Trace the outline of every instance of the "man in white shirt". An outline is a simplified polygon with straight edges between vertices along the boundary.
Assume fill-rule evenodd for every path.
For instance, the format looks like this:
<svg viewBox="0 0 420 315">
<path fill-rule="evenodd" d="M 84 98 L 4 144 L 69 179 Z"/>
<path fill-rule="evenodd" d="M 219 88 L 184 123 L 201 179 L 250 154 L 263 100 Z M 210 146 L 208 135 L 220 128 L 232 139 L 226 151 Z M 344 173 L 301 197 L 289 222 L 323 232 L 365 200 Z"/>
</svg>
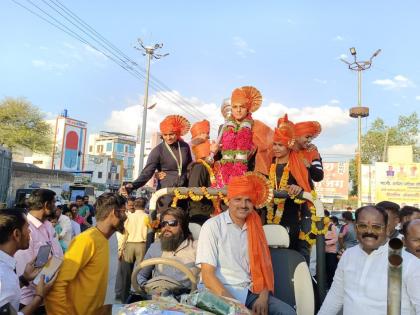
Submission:
<svg viewBox="0 0 420 315">
<path fill-rule="evenodd" d="M 36 276 L 41 269 L 34 267 L 34 260 L 26 265 L 23 275 L 18 277 L 15 271 L 16 261 L 13 257 L 17 250 L 26 250 L 29 246 L 30 236 L 29 225 L 24 212 L 19 209 L 1 209 L 0 212 L 0 309 L 7 304 L 17 312 L 19 309 L 19 303 L 21 295 L 20 287 L 28 285 Z M 33 314 L 43 302 L 43 298 L 49 291 L 55 279 L 53 278 L 48 284 L 44 284 L 43 276 L 36 288 L 35 294 L 33 298 L 18 314 L 23 315 Z"/>
<path fill-rule="evenodd" d="M 383 315 L 387 313 L 387 274 L 388 264 L 387 223 L 388 217 L 386 212 L 382 207 L 368 206 L 356 210 L 356 232 L 359 244 L 345 251 L 339 262 L 331 288 L 319 311 L 318 315 L 336 315 L 343 307 L 343 315 L 359 315 L 363 314 L 376 315 Z M 403 251 L 401 306 L 401 315 L 420 314 L 420 261 L 410 253 Z"/>
<path fill-rule="evenodd" d="M 257 315 L 278 314 L 289 315 L 296 314 L 292 307 L 276 298 L 270 292 L 274 292 L 274 279 L 271 258 L 263 230 L 260 218 L 254 209 L 254 205 L 261 205 L 267 200 L 268 192 L 264 192 L 264 182 L 259 184 L 260 177 L 248 172 L 245 176 L 232 177 L 228 186 L 229 209 L 205 222 L 201 229 L 197 249 L 196 264 L 202 268 L 202 280 L 206 288 L 216 294 L 238 300 Z"/>
<path fill-rule="evenodd" d="M 414 219 L 416 220 L 409 221 L 405 223 L 404 224 L 402 230 L 404 237 L 403 239 L 406 250 L 420 259 L 420 219 Z"/>
<path fill-rule="evenodd" d="M 63 214 L 62 213 L 62 207 L 61 203 L 56 203 L 56 216 L 58 219 L 58 225 L 59 223 L 62 229 L 62 232 L 58 235 L 57 236 L 59 240 L 63 240 L 63 241 L 68 249 L 69 246 L 72 238 L 72 226 L 70 218 Z"/>
</svg>

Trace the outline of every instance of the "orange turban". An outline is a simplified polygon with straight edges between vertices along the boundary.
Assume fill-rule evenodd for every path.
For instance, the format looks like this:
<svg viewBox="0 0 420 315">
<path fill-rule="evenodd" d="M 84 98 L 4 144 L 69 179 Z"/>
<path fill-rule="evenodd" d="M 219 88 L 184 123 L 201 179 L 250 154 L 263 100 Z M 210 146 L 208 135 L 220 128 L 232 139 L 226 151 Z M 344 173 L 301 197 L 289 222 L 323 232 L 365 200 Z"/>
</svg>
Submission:
<svg viewBox="0 0 420 315">
<path fill-rule="evenodd" d="M 270 253 L 265 236 L 260 217 L 253 209 L 246 219 L 248 242 L 248 247 L 252 285 L 251 292 L 258 294 L 263 290 L 266 289 L 274 293 L 274 276 Z M 231 178 L 228 187 L 228 199 L 240 196 L 248 196 L 254 204 L 259 208 L 271 200 L 272 196 L 272 192 L 265 177 L 253 172 L 247 172 L 245 175 Z"/>
<path fill-rule="evenodd" d="M 310 136 L 313 138 L 317 137 L 320 134 L 321 130 L 321 125 L 316 121 L 306 121 L 304 122 L 296 123 L 295 126 L 295 133 L 297 137 L 304 136 Z"/>
<path fill-rule="evenodd" d="M 176 133 L 174 134 L 176 134 L 178 138 L 187 134 L 190 128 L 190 124 L 188 120 L 182 116 L 178 115 L 168 115 L 160 124 L 160 130 L 162 134 Z"/>
<path fill-rule="evenodd" d="M 208 140 L 198 145 L 193 145 L 192 147 L 192 151 L 196 160 L 205 158 L 209 156 L 210 154 L 210 141 Z"/>
<path fill-rule="evenodd" d="M 202 120 L 202 121 L 194 123 L 191 128 L 190 133 L 191 131 L 191 137 L 194 138 L 203 133 L 207 133 L 207 135 L 210 131 L 210 124 L 208 120 Z"/>
<path fill-rule="evenodd" d="M 291 148 L 293 145 L 295 141 L 294 126 L 294 124 L 288 120 L 288 117 L 286 113 L 283 117 L 278 120 L 277 128 L 275 128 L 274 136 L 273 138 L 273 142 L 278 142 L 282 143 L 285 147 Z"/>
<path fill-rule="evenodd" d="M 248 111 L 253 112 L 254 112 L 261 106 L 262 102 L 262 96 L 259 90 L 254 87 L 250 86 L 243 86 L 245 87 L 238 88 L 233 91 L 231 97 L 231 105 L 237 104 L 244 105 L 247 109 Z"/>
</svg>

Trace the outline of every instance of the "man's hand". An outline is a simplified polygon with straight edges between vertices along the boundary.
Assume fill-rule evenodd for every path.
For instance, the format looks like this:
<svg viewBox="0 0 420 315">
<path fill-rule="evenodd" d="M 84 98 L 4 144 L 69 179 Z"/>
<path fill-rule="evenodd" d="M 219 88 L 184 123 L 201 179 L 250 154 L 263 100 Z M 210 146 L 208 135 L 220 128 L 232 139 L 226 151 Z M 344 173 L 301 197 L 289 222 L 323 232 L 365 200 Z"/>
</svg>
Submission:
<svg viewBox="0 0 420 315">
<path fill-rule="evenodd" d="M 302 190 L 303 189 L 299 186 L 295 185 L 290 185 L 288 188 L 288 194 L 292 196 L 292 195 L 296 195 L 295 196 L 299 194 Z"/>
<path fill-rule="evenodd" d="M 24 278 L 29 282 L 31 281 L 38 275 L 42 268 L 37 268 L 35 267 L 35 263 L 36 257 L 26 265 L 23 275 Z"/>
<path fill-rule="evenodd" d="M 35 294 L 40 295 L 43 299 L 47 295 L 52 288 L 54 283 L 57 278 L 58 274 L 58 270 L 53 277 L 54 278 L 49 279 L 45 279 L 45 276 L 43 275 L 42 274 L 39 282 L 35 289 Z M 44 281 L 47 280 L 47 282 Z"/>
<path fill-rule="evenodd" d="M 254 303 L 252 307 L 252 309 L 253 315 L 267 315 L 268 313 L 268 302 L 269 294 L 268 290 L 263 290 L 265 291 L 262 291 L 257 299 Z"/>
</svg>

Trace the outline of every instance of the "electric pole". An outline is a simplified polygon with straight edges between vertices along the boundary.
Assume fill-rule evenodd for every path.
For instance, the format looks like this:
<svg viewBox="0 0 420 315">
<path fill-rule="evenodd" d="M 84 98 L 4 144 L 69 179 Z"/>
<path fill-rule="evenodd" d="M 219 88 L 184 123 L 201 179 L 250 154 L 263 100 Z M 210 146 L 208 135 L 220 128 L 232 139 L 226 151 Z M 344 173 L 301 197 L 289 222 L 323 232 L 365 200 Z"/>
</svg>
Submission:
<svg viewBox="0 0 420 315">
<path fill-rule="evenodd" d="M 361 157 L 362 153 L 361 142 L 361 118 L 369 116 L 369 107 L 362 107 L 361 94 L 362 89 L 361 85 L 362 79 L 362 71 L 369 69 L 371 67 L 373 58 L 374 58 L 382 51 L 379 48 L 371 57 L 368 61 L 357 61 L 356 50 L 353 46 L 350 50 L 351 55 L 354 57 L 354 61 L 351 63 L 344 59 L 340 59 L 347 64 L 349 69 L 358 72 L 358 106 L 350 108 L 350 117 L 358 119 L 358 146 L 356 158 L 357 173 L 358 181 L 357 179 L 358 187 L 358 208 L 360 208 L 362 204 L 362 187 L 361 164 Z"/>
<path fill-rule="evenodd" d="M 142 52 L 143 56 L 147 56 L 147 71 L 145 85 L 144 101 L 142 122 L 141 129 L 140 157 L 139 162 L 139 167 L 138 174 L 139 176 L 143 168 L 144 162 L 145 149 L 146 125 L 147 118 L 148 100 L 149 77 L 150 73 L 150 67 L 151 59 L 160 59 L 170 54 L 169 53 L 163 54 L 156 54 L 155 51 L 163 47 L 163 44 L 156 44 L 153 46 L 145 46 L 139 37 L 138 42 L 140 46 L 138 47 L 135 46 L 134 48 Z"/>
</svg>

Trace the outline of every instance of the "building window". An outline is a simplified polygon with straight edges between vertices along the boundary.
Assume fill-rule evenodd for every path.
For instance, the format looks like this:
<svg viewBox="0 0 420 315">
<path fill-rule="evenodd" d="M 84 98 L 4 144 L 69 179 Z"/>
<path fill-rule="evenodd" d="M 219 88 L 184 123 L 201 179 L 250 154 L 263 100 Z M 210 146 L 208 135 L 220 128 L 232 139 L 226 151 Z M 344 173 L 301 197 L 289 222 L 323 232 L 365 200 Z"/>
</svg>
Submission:
<svg viewBox="0 0 420 315">
<path fill-rule="evenodd" d="M 127 160 L 127 167 L 129 168 L 133 167 L 134 163 L 134 158 L 132 157 L 128 157 Z"/>
<path fill-rule="evenodd" d="M 128 145 L 128 153 L 130 153 L 134 154 L 135 152 L 135 146 L 131 145 Z"/>
<path fill-rule="evenodd" d="M 93 150 L 93 146 L 91 144 L 89 147 L 89 152 L 92 152 Z"/>
<path fill-rule="evenodd" d="M 115 179 L 118 180 L 119 180 L 119 175 L 121 174 L 117 173 L 115 175 Z"/>
<path fill-rule="evenodd" d="M 102 172 L 98 172 L 98 177 L 97 175 L 98 179 L 100 179 L 102 178 Z"/>
<path fill-rule="evenodd" d="M 120 143 L 115 143 L 114 148 L 114 152 L 120 153 L 124 153 L 124 144 Z"/>
<path fill-rule="evenodd" d="M 111 172 L 108 172 L 108 180 L 111 180 Z"/>
<path fill-rule="evenodd" d="M 106 151 L 108 152 L 112 152 L 112 143 L 110 142 L 106 144 Z"/>
<path fill-rule="evenodd" d="M 104 146 L 102 145 L 97 145 L 97 153 L 102 153 L 104 148 Z"/>
</svg>

